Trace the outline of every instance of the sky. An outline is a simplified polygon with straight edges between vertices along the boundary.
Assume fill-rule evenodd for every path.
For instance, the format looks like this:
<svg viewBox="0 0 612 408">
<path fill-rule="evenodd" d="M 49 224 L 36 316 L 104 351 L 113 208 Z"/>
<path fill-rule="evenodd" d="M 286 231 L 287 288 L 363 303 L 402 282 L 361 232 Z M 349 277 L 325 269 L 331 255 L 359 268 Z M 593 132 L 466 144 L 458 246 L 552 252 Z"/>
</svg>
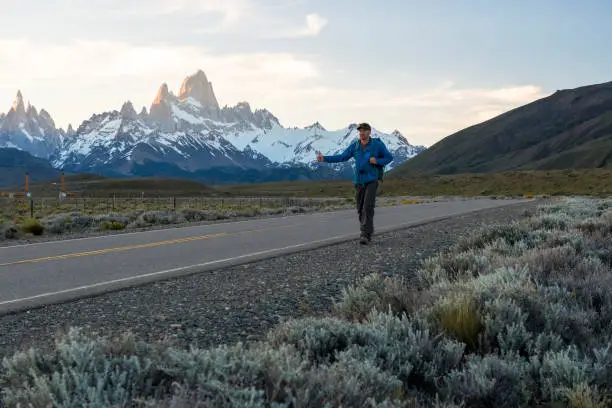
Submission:
<svg viewBox="0 0 612 408">
<path fill-rule="evenodd" d="M 268 108 L 285 127 L 307 126 L 317 121 L 332 131 L 363 120 L 382 131 L 400 130 L 411 143 L 429 146 L 452 133 L 559 90 L 612 80 L 612 54 L 606 50 L 612 34 L 612 0 L 535 0 L 95 0 L 0 0 L 0 112 L 8 111 L 18 90 L 38 109 L 45 108 L 60 127 L 77 126 L 94 114 L 121 108 L 124 101 L 131 100 L 138 111 L 144 105 L 148 109 L 163 81 L 177 94 L 183 79 L 201 69 L 206 73 L 222 106 L 248 101 L 253 108 Z"/>
</svg>

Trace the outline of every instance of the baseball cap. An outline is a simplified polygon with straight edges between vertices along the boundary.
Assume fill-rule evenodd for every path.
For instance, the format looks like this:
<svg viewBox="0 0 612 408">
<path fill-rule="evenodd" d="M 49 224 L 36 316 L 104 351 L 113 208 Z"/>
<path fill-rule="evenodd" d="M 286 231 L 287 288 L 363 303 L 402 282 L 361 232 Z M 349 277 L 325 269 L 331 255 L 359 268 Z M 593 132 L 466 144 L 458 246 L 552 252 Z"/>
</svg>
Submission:
<svg viewBox="0 0 612 408">
<path fill-rule="evenodd" d="M 367 123 L 360 123 L 357 128 L 357 130 L 371 130 L 371 126 Z"/>
</svg>

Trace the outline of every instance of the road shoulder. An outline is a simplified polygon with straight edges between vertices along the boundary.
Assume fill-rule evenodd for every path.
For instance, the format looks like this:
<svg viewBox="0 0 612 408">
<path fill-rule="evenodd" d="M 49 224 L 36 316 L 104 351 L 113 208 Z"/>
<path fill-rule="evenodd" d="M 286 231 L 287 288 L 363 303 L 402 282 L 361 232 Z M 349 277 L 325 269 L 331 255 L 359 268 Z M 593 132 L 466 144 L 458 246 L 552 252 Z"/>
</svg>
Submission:
<svg viewBox="0 0 612 408">
<path fill-rule="evenodd" d="M 182 345 L 194 344 L 205 346 L 260 339 L 271 327 L 288 318 L 329 313 L 332 298 L 338 296 L 343 288 L 370 273 L 377 272 L 392 275 L 411 275 L 423 260 L 448 247 L 461 235 L 480 224 L 502 223 L 523 217 L 526 211 L 535 212 L 538 202 L 527 202 L 522 204 L 483 210 L 377 236 L 373 245 L 363 248 L 353 241 L 208 272 L 145 285 L 115 292 L 0 317 L 0 355 L 32 345 L 44 347 L 52 345 L 55 333 L 78 325 L 99 334 L 114 334 L 130 330 L 143 340 L 152 341 L 167 340 Z"/>
</svg>

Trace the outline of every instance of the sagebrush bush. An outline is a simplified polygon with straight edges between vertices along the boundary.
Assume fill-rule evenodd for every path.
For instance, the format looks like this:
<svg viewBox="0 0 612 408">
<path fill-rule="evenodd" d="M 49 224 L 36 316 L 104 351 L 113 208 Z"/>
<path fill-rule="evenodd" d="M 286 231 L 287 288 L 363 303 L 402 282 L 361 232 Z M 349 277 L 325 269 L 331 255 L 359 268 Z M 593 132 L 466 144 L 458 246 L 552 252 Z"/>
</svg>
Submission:
<svg viewBox="0 0 612 408">
<path fill-rule="evenodd" d="M 234 218 L 243 217 L 248 218 L 262 215 L 266 216 L 282 214 L 291 214 L 330 209 L 338 209 L 337 205 L 328 208 L 320 206 L 304 207 L 283 207 L 271 208 L 255 206 L 246 206 L 238 208 L 229 207 L 225 208 L 220 206 L 203 209 L 184 208 L 179 210 L 168 209 L 162 210 L 134 210 L 123 212 L 113 212 L 105 214 L 98 214 L 75 211 L 68 213 L 53 214 L 42 218 L 41 222 L 47 232 L 51 234 L 80 233 L 86 232 L 145 228 L 160 225 L 171 225 L 196 222 L 224 220 Z"/>
<path fill-rule="evenodd" d="M 73 212 L 53 215 L 42 220 L 48 232 L 54 234 L 77 233 L 82 232 L 99 230 L 103 231 L 111 229 L 116 230 L 121 230 L 120 225 L 126 226 L 135 219 L 134 215 L 127 214 L 112 213 L 101 215 L 90 215 Z"/>
<path fill-rule="evenodd" d="M 425 304 L 428 318 L 438 323 L 442 333 L 465 344 L 472 363 L 468 372 L 475 373 L 492 367 L 493 361 L 501 361 L 499 368 L 508 382 L 501 391 L 493 376 L 478 375 L 471 380 L 464 370 L 469 366 L 464 363 L 456 371 L 456 377 L 446 391 L 447 403 L 465 403 L 469 406 L 513 406 L 538 403 L 578 404 L 579 399 L 601 403 L 612 387 L 612 380 L 602 380 L 612 374 L 612 364 L 605 363 L 612 355 L 612 247 L 610 243 L 612 223 L 608 202 L 603 209 L 591 200 L 571 199 L 562 204 L 540 207 L 537 214 L 522 222 L 496 226 L 469 234 L 446 253 L 427 259 L 417 275 L 434 304 Z M 384 288 L 377 286 L 373 292 L 371 281 L 365 281 L 346 290 L 336 308 L 354 309 L 355 299 L 361 299 L 363 304 L 371 305 L 384 295 Z M 578 392 L 572 387 L 581 381 L 589 387 L 587 392 Z M 567 396 L 570 391 L 581 397 L 570 402 Z M 513 372 L 500 367 L 517 363 Z M 495 400 L 500 393 L 511 396 L 506 400 Z M 355 297 L 355 293 L 371 295 Z M 451 388 L 462 392 L 453 394 Z"/>
<path fill-rule="evenodd" d="M 9 223 L 7 222 L 5 223 L 0 224 L 0 240 L 10 240 L 18 238 L 19 234 L 19 230 L 13 223 Z"/>
<path fill-rule="evenodd" d="M 408 282 L 402 277 L 385 277 L 381 274 L 375 273 L 367 276 L 357 285 L 351 285 L 342 290 L 342 302 L 335 302 L 333 306 L 334 313 L 348 320 L 363 321 L 372 310 L 389 311 L 395 315 L 410 314 L 418 307 L 424 306 L 427 301 L 426 297 L 418 291 L 415 282 Z"/>
<path fill-rule="evenodd" d="M 241 345 L 204 350 L 162 349 L 138 342 L 130 336 L 115 340 L 90 338 L 77 330 L 71 330 L 66 339 L 59 340 L 53 353 L 45 354 L 35 350 L 19 353 L 3 361 L 4 372 L 2 383 L 4 403 L 8 406 L 46 407 L 50 405 L 62 407 L 79 407 L 138 406 L 163 405 L 171 402 L 189 405 L 189 401 L 197 401 L 197 406 L 216 407 L 256 406 L 294 407 L 336 406 L 367 407 L 382 406 L 399 407 L 402 396 L 402 384 L 398 379 L 369 362 L 358 361 L 347 356 L 340 357 L 334 365 L 313 365 L 303 361 L 293 347 L 284 345 L 273 348 L 263 343 L 247 349 Z"/>
<path fill-rule="evenodd" d="M 514 223 L 481 227 L 468 234 L 464 237 L 460 239 L 456 246 L 456 250 L 459 252 L 463 252 L 472 249 L 481 249 L 493 242 L 499 239 L 501 239 L 511 245 L 527 237 L 529 231 L 529 227 L 523 223 L 513 222 Z"/>
<path fill-rule="evenodd" d="M 376 273 L 345 289 L 333 306 L 334 316 L 286 321 L 269 332 L 265 340 L 247 347 L 240 344 L 203 350 L 167 348 L 141 343 L 129 336 L 117 341 L 87 338 L 78 331 L 71 331 L 68 340 L 59 341 L 52 352 L 33 350 L 5 358 L 0 384 L 5 406 L 60 407 L 101 406 L 194 407 L 429 407 L 610 407 L 612 374 L 612 200 L 573 198 L 539 208 L 535 214 L 520 222 L 483 228 L 465 237 L 445 253 L 426 259 L 416 276 L 388 277 Z M 178 216 L 191 221 L 208 219 L 215 214 L 183 210 Z M 152 215 L 137 214 L 140 222 L 164 222 L 170 214 L 158 211 Z M 239 211 L 225 210 L 225 216 L 237 216 Z"/>
</svg>

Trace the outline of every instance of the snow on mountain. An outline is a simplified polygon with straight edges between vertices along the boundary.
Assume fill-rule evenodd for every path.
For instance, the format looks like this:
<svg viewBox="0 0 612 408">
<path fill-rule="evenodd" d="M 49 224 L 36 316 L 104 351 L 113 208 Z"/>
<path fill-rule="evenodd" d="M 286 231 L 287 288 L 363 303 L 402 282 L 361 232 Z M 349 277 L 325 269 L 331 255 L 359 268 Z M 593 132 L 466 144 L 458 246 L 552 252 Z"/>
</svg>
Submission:
<svg viewBox="0 0 612 408">
<path fill-rule="evenodd" d="M 165 82 L 161 85 L 148 111 L 145 107 L 137 114 L 131 103 L 127 102 L 120 110 L 95 115 L 80 126 L 72 140 L 68 141 L 53 161 L 56 166 L 76 171 L 103 171 L 110 168 L 123 174 L 129 175 L 133 166 L 147 162 L 170 164 L 190 172 L 223 167 L 237 167 L 245 170 L 294 167 L 299 166 L 314 170 L 319 166 L 314 159 L 318 150 L 326 154 L 334 154 L 342 151 L 358 136 L 355 123 L 341 130 L 328 131 L 319 122 L 304 128 L 284 128 L 273 114 L 264 109 L 253 110 L 247 102 L 241 102 L 232 107 L 220 107 L 211 83 L 204 72 L 199 70 L 195 74 L 185 78 L 177 95 L 172 92 Z M 381 138 L 396 158 L 389 169 L 419 153 L 425 148 L 411 145 L 398 131 L 388 134 L 373 129 L 372 136 Z M 333 165 L 337 171 L 345 173 L 349 163 Z"/>
<path fill-rule="evenodd" d="M 172 168 L 174 172 L 200 172 L 212 169 L 228 169 L 234 175 L 239 171 L 258 171 L 267 172 L 277 169 L 299 168 L 300 177 L 307 173 L 314 177 L 328 177 L 330 169 L 343 178 L 349 175 L 351 163 L 327 165 L 325 171 L 315 160 L 317 150 L 327 155 L 341 153 L 357 136 L 356 124 L 352 124 L 343 129 L 328 131 L 318 122 L 304 128 L 287 128 L 282 126 L 278 119 L 266 109 L 253 110 L 247 101 L 232 107 L 220 106 L 211 83 L 204 72 L 200 70 L 183 80 L 178 94 L 174 94 L 165 82 L 161 85 L 148 110 L 145 106 L 138 113 L 131 102 L 125 102 L 121 109 L 92 115 L 75 130 L 70 125 L 67 130 L 57 129 L 49 114 L 43 110 L 39 113 L 29 103 L 26 109 L 20 92 L 11 110 L 6 115 L 0 114 L 0 147 L 15 147 L 42 158 L 49 158 L 55 167 L 74 172 L 92 172 L 111 175 L 133 175 L 139 172 L 134 169 L 145 167 L 149 173 L 155 174 L 157 168 Z M 395 157 L 389 169 L 423 151 L 424 147 L 411 145 L 397 130 L 389 134 L 373 129 L 372 136 L 381 138 Z"/>
<path fill-rule="evenodd" d="M 358 137 L 357 124 L 352 124 L 343 129 L 332 131 L 326 131 L 318 122 L 302 129 L 295 128 L 291 129 L 285 128 L 274 122 L 270 128 L 258 128 L 253 126 L 251 129 L 226 135 L 229 140 L 240 149 L 248 147 L 263 154 L 275 163 L 282 164 L 307 165 L 313 167 L 317 166 L 314 161 L 317 151 L 327 155 L 341 153 L 353 141 Z M 379 137 L 394 155 L 394 161 L 387 167 L 390 169 L 421 152 L 424 148 L 410 145 L 406 138 L 397 131 L 390 134 L 384 133 L 372 128 L 372 137 Z"/>
<path fill-rule="evenodd" d="M 42 109 L 39 113 L 36 108 L 29 103 L 25 105 L 22 93 L 18 91 L 15 101 L 7 114 L 0 114 L 0 148 L 16 148 L 27 152 L 37 157 L 44 158 L 48 158 L 60 148 L 67 135 L 64 131 L 56 129 L 55 123 L 48 112 Z"/>
</svg>

